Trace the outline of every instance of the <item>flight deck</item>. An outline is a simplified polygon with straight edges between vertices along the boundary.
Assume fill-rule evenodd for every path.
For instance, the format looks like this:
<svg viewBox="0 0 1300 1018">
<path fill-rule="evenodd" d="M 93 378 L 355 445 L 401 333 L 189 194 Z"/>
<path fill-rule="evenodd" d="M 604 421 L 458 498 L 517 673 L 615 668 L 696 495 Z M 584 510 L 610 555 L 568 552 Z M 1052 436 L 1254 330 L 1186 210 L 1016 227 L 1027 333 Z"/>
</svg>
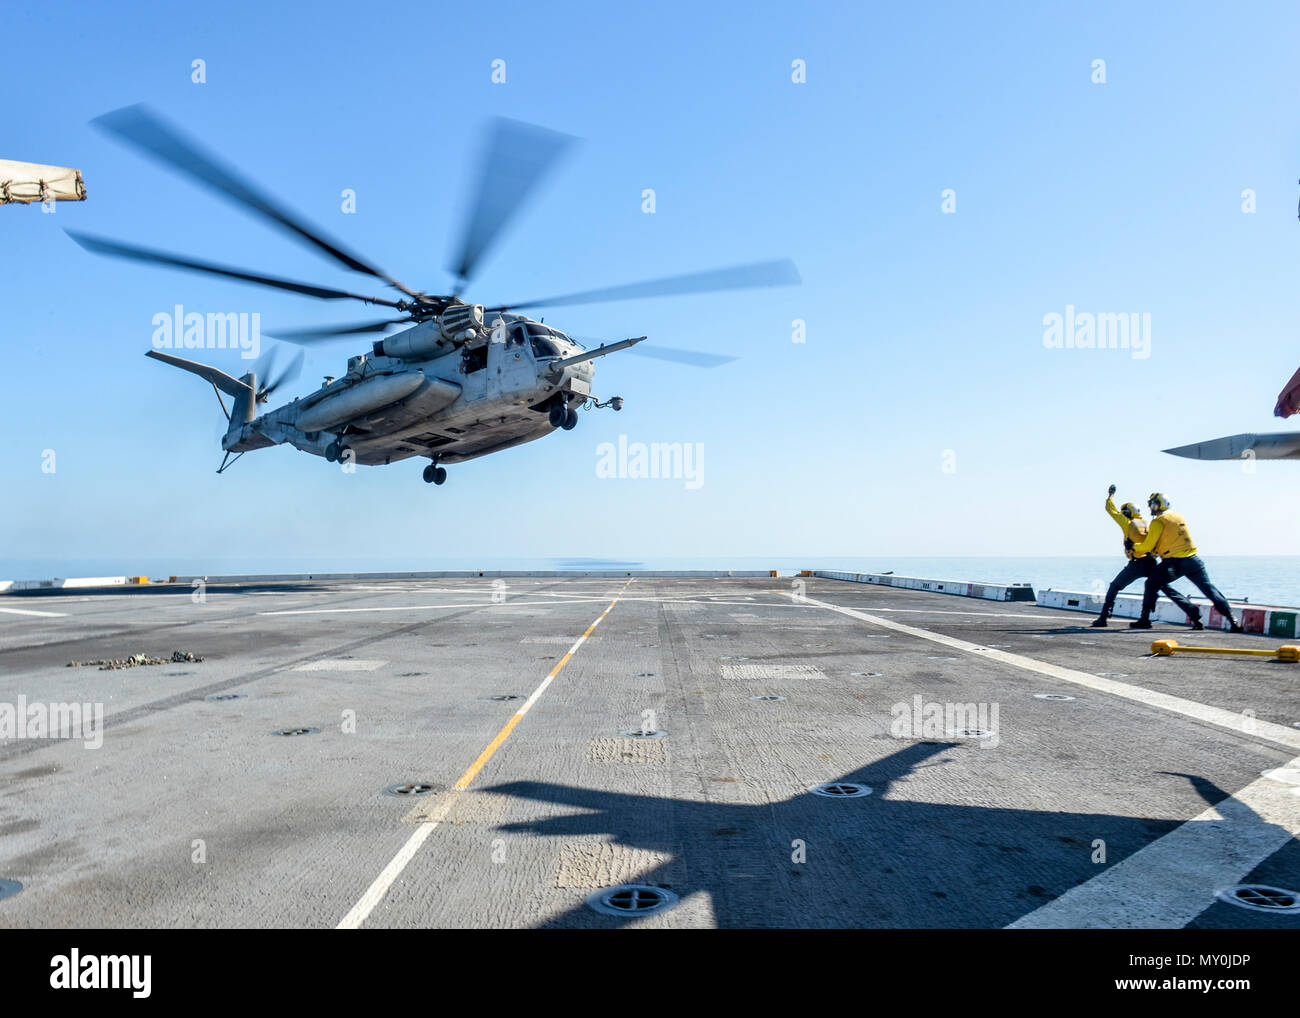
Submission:
<svg viewBox="0 0 1300 1018">
<path fill-rule="evenodd" d="M 1300 908 L 1284 896 L 1300 887 L 1300 665 L 1256 658 L 1151 655 L 1153 639 L 1252 649 L 1284 641 L 1159 623 L 1152 632 L 1087 628 L 1092 616 L 1021 601 L 1001 602 L 813 577 L 628 575 L 209 581 L 0 599 L 0 704 L 15 705 L 0 745 L 0 927 L 453 927 L 1300 928 Z M 53 733 L 35 721 L 69 712 L 84 707 L 81 730 Z"/>
</svg>

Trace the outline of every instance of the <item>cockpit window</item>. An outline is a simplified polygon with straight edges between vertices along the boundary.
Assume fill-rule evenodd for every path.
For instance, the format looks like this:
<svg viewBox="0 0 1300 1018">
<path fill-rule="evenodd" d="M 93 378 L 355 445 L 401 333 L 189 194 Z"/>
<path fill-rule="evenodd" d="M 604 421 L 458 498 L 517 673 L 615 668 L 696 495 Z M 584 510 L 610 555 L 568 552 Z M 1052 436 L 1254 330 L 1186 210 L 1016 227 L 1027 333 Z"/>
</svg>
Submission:
<svg viewBox="0 0 1300 1018">
<path fill-rule="evenodd" d="M 540 358 L 556 357 L 559 356 L 559 351 L 555 344 L 548 339 L 536 336 L 533 336 L 531 340 L 532 351 L 535 357 Z"/>
<path fill-rule="evenodd" d="M 524 346 L 528 338 L 525 328 L 522 324 L 515 324 L 510 327 L 506 335 L 506 348 L 511 349 L 520 348 Z"/>
<path fill-rule="evenodd" d="M 541 358 L 559 356 L 560 352 L 554 341 L 559 335 L 542 324 L 529 322 L 527 327 L 531 340 L 532 349 L 535 357 Z"/>
</svg>

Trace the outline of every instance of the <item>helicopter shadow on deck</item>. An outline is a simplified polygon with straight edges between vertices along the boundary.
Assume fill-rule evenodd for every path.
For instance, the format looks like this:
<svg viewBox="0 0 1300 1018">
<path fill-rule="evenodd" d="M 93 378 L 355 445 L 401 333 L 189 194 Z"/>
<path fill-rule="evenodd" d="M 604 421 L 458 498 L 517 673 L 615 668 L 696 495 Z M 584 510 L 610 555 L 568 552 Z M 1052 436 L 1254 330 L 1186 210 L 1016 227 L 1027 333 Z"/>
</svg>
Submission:
<svg viewBox="0 0 1300 1018">
<path fill-rule="evenodd" d="M 664 861 L 623 880 L 669 888 L 682 899 L 703 891 L 710 896 L 716 925 L 727 928 L 816 927 L 940 928 L 1000 928 L 1095 876 L 1183 823 L 1134 816 L 1010 809 L 980 803 L 997 797 L 998 790 L 969 783 L 970 803 L 958 805 L 907 800 L 901 783 L 920 768 L 948 765 L 956 752 L 985 752 L 968 743 L 915 743 L 836 780 L 872 787 L 871 796 L 833 800 L 809 792 L 772 803 L 736 804 L 618 793 L 542 782 L 511 782 L 486 789 L 493 793 L 589 811 L 499 826 L 498 831 L 591 843 L 599 841 L 658 854 Z M 546 928 L 607 928 L 627 925 L 634 917 L 606 917 L 581 904 L 539 926 Z M 1188 778 L 1208 805 L 1230 795 L 1204 778 L 1158 771 L 1151 781 Z M 1098 841 L 1105 842 L 1106 864 L 1092 862 Z M 794 862 L 801 841 L 807 861 Z"/>
</svg>

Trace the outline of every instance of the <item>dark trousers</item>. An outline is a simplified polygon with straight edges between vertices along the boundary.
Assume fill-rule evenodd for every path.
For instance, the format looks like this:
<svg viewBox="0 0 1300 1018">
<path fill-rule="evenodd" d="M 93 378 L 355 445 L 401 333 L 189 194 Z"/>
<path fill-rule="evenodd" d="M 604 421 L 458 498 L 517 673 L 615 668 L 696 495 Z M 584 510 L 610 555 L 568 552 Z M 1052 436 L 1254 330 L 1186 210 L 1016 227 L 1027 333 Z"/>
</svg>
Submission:
<svg viewBox="0 0 1300 1018">
<path fill-rule="evenodd" d="M 1143 597 L 1142 616 L 1147 618 L 1155 604 L 1158 590 L 1168 591 L 1168 584 L 1179 578 L 1187 578 L 1204 596 L 1208 598 L 1223 617 L 1230 620 L 1234 618 L 1230 605 L 1218 589 L 1211 583 L 1204 565 L 1199 556 L 1194 555 L 1186 558 L 1165 558 L 1147 579 Z"/>
<path fill-rule="evenodd" d="M 1167 579 L 1154 587 L 1152 577 L 1159 571 L 1159 566 L 1151 555 L 1131 559 L 1125 567 L 1114 579 L 1108 589 L 1102 611 L 1102 617 L 1110 617 L 1118 593 L 1142 577 L 1146 579 L 1142 612 L 1144 617 L 1148 616 L 1156 600 L 1156 590 L 1164 594 L 1181 610 L 1185 613 L 1191 622 L 1200 619 L 1199 609 L 1188 599 L 1169 585 Z M 1151 603 L 1146 602 L 1149 593 Z"/>
</svg>

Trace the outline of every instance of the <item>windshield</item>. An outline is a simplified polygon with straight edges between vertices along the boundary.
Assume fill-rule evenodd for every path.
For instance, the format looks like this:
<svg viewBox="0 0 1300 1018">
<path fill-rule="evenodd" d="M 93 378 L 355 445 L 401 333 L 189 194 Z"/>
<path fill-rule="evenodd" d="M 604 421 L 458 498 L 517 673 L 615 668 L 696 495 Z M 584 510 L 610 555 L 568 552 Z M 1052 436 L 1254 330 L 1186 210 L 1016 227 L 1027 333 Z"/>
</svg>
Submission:
<svg viewBox="0 0 1300 1018">
<path fill-rule="evenodd" d="M 558 339 L 568 340 L 563 335 L 552 330 L 543 325 L 530 322 L 527 327 L 534 356 L 538 358 L 557 357 L 560 353 L 559 349 L 553 340 Z"/>
</svg>

